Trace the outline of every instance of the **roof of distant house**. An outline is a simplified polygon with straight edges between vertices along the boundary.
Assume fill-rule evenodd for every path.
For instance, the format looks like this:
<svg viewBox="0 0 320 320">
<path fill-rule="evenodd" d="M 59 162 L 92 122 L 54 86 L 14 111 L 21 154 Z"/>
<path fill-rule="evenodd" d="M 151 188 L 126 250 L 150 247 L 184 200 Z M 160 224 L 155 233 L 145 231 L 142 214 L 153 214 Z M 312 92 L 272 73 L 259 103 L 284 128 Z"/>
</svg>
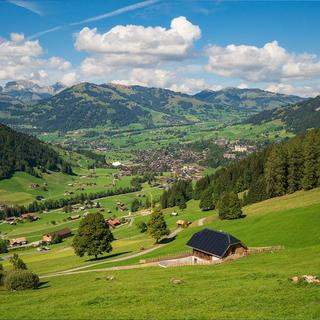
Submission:
<svg viewBox="0 0 320 320">
<path fill-rule="evenodd" d="M 195 233 L 187 243 L 187 245 L 197 250 L 222 258 L 230 246 L 237 244 L 242 244 L 245 248 L 245 246 L 240 240 L 229 234 L 224 232 L 205 228 L 202 231 Z"/>
</svg>

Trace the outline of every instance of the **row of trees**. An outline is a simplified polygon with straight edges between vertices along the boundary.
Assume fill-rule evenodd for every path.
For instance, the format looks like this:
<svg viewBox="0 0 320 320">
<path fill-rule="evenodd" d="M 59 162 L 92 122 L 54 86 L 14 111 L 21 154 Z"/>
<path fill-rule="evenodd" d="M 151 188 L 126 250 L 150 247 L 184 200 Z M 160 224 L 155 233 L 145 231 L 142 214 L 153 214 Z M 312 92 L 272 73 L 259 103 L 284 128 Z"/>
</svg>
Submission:
<svg viewBox="0 0 320 320">
<path fill-rule="evenodd" d="M 160 199 L 160 203 L 162 208 L 166 208 L 171 207 L 178 206 L 182 209 L 186 208 L 186 202 L 193 198 L 193 192 L 192 181 L 190 180 L 179 180 L 179 181 L 173 184 L 168 190 L 164 191 Z"/>
<path fill-rule="evenodd" d="M 44 201 L 35 201 L 30 204 L 26 206 L 5 207 L 4 209 L 0 210 L 0 219 L 4 219 L 8 217 L 16 216 L 17 217 L 24 213 L 31 212 L 36 212 L 60 208 L 67 206 L 85 202 L 85 201 L 89 200 L 89 201 L 105 197 L 110 196 L 129 193 L 139 191 L 141 190 L 141 188 L 135 187 L 120 187 L 122 188 L 113 189 L 91 193 L 83 193 L 66 198 L 56 199 L 48 199 Z"/>
</svg>

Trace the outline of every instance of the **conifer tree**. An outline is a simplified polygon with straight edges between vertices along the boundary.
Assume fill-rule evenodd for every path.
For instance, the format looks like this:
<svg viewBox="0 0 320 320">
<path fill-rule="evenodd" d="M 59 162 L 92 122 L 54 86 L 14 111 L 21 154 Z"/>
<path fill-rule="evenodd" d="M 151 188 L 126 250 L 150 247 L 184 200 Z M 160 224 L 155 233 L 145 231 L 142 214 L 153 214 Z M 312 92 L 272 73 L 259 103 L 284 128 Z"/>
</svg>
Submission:
<svg viewBox="0 0 320 320">
<path fill-rule="evenodd" d="M 161 238 L 169 234 L 169 230 L 166 223 L 162 212 L 160 208 L 156 207 L 153 211 L 151 215 L 150 219 L 147 225 L 148 227 L 148 232 L 156 241 L 157 244 Z"/>
<path fill-rule="evenodd" d="M 206 190 L 202 192 L 200 199 L 200 201 L 199 206 L 202 211 L 213 210 L 215 207 L 213 199 L 212 190 L 211 188 L 207 188 Z"/>
</svg>

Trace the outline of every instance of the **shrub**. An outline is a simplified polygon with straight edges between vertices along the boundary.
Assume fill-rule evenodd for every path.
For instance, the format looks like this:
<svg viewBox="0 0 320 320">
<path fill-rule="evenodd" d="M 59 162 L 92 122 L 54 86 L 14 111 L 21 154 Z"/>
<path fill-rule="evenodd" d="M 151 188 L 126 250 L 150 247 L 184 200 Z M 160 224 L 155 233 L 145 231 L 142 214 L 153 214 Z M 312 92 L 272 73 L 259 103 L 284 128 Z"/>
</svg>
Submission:
<svg viewBox="0 0 320 320">
<path fill-rule="evenodd" d="M 3 269 L 3 265 L 1 263 L 0 266 L 0 285 L 1 287 L 4 283 L 4 281 L 5 273 Z"/>
<path fill-rule="evenodd" d="M 63 240 L 62 236 L 58 234 L 54 234 L 52 239 L 50 243 L 51 244 L 57 244 L 62 242 Z"/>
<path fill-rule="evenodd" d="M 4 253 L 8 252 L 8 245 L 6 240 L 2 239 L 0 239 L 0 253 Z"/>
<path fill-rule="evenodd" d="M 26 264 L 23 261 L 19 256 L 18 254 L 14 253 L 14 254 L 9 260 L 9 261 L 12 265 L 14 269 L 19 269 L 26 270 L 27 268 Z"/>
<path fill-rule="evenodd" d="M 5 278 L 4 283 L 7 290 L 17 290 L 34 289 L 38 287 L 40 282 L 39 277 L 35 274 L 28 270 L 12 270 L 8 272 L 7 271 Z"/>
</svg>

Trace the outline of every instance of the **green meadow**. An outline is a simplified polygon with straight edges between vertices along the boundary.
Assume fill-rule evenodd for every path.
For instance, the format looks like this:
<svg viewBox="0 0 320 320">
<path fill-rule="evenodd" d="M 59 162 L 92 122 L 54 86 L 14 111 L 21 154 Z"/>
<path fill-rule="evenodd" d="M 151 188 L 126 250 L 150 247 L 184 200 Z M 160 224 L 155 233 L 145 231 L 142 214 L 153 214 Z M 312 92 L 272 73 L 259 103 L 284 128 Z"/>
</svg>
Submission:
<svg viewBox="0 0 320 320">
<path fill-rule="evenodd" d="M 5 302 L 1 307 L 0 319 L 163 319 L 320 319 L 320 287 L 315 285 L 301 284 L 293 284 L 288 278 L 297 275 L 310 274 L 319 276 L 320 254 L 320 188 L 306 192 L 300 192 L 245 207 L 244 211 L 247 216 L 243 219 L 230 221 L 220 221 L 215 211 L 201 213 L 197 208 L 197 202 L 188 203 L 188 207 L 176 217 L 170 217 L 170 210 L 166 210 L 166 219 L 170 228 L 174 228 L 176 218 L 190 218 L 193 222 L 189 227 L 178 234 L 175 240 L 145 255 L 125 261 L 110 263 L 115 258 L 137 252 L 142 244 L 147 248 L 153 246 L 153 241 L 145 235 L 138 233 L 125 237 L 125 229 L 118 228 L 113 231 L 120 236 L 114 243 L 114 250 L 107 259 L 98 260 L 103 263 L 86 269 L 86 273 L 44 278 L 40 289 L 21 292 L 12 292 L 0 291 L 0 299 Z M 204 227 L 219 229 L 229 232 L 239 238 L 249 246 L 262 246 L 283 245 L 286 249 L 267 253 L 255 254 L 230 262 L 213 266 L 192 266 L 165 268 L 153 267 L 130 270 L 116 270 L 100 269 L 111 266 L 137 264 L 139 259 L 155 258 L 187 250 L 185 244 L 191 235 Z M 68 239 L 47 253 L 24 252 L 22 257 L 31 269 L 41 274 L 53 271 L 72 268 L 76 266 L 88 266 L 95 262 L 74 256 Z M 204 226 L 198 226 L 199 218 L 203 218 Z M 179 284 L 172 283 L 172 279 L 182 280 Z M 3 265 L 8 268 L 6 261 Z"/>
</svg>

